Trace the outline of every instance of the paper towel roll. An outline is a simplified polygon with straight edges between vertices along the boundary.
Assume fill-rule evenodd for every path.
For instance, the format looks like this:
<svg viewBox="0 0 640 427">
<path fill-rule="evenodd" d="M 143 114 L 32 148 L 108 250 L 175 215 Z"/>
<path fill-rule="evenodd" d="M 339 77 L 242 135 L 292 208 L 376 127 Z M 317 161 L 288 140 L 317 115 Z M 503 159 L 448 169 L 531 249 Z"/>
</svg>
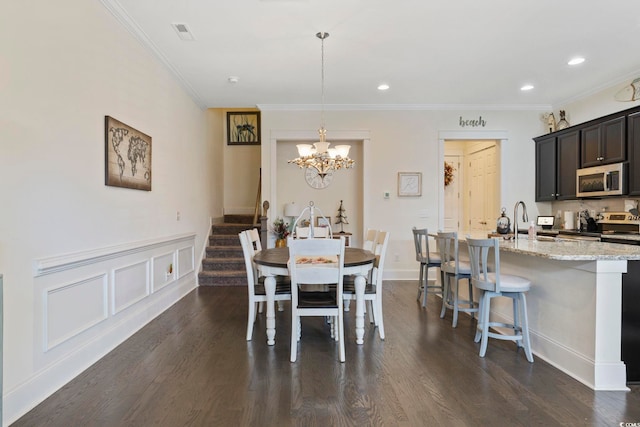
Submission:
<svg viewBox="0 0 640 427">
<path fill-rule="evenodd" d="M 564 229 L 569 230 L 574 230 L 575 228 L 575 218 L 576 214 L 572 211 L 565 211 L 564 214 Z"/>
</svg>

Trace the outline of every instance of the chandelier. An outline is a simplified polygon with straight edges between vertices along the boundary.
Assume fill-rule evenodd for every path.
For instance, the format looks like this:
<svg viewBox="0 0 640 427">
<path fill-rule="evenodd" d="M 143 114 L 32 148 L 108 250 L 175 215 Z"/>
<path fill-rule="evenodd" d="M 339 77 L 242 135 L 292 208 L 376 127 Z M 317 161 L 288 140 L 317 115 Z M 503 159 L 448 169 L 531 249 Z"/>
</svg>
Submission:
<svg viewBox="0 0 640 427">
<path fill-rule="evenodd" d="M 300 144 L 296 145 L 299 157 L 287 162 L 298 165 L 301 168 L 312 168 L 316 169 L 319 175 L 323 177 L 332 170 L 336 170 L 353 167 L 355 161 L 348 157 L 350 145 L 338 145 L 333 148 L 329 148 L 330 142 L 326 142 L 326 130 L 324 126 L 324 41 L 330 34 L 322 31 L 315 35 L 321 40 L 321 85 L 322 91 L 321 128 L 318 130 L 319 134 L 319 141 L 312 144 Z"/>
</svg>

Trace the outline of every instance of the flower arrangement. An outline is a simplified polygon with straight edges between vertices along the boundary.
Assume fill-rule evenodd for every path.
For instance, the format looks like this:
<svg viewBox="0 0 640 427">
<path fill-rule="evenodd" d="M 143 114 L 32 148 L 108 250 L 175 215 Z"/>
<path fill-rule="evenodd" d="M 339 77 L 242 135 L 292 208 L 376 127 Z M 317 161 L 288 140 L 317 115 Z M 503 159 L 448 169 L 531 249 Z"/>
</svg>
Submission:
<svg viewBox="0 0 640 427">
<path fill-rule="evenodd" d="M 284 240 L 288 237 L 290 233 L 289 228 L 289 224 L 284 222 L 283 218 L 277 217 L 273 223 L 271 230 L 276 236 L 276 239 L 280 240 Z"/>
<path fill-rule="evenodd" d="M 451 184 L 454 178 L 454 174 L 455 168 L 450 163 L 446 162 L 444 164 L 444 183 L 445 187 Z"/>
</svg>

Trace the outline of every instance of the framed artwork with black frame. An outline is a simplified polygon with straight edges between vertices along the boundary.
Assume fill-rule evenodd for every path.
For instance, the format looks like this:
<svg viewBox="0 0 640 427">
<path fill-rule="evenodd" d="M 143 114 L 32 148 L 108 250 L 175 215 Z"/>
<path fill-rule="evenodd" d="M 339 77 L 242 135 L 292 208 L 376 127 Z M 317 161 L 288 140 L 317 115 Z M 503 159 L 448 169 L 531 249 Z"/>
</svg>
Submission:
<svg viewBox="0 0 640 427">
<path fill-rule="evenodd" d="M 128 188 L 147 191 L 151 191 L 152 163 L 152 138 L 149 136 L 109 116 L 105 116 L 105 185 Z"/>
<path fill-rule="evenodd" d="M 227 112 L 227 145 L 260 145 L 261 143 L 260 137 L 261 133 L 260 122 L 260 111 L 252 111 L 250 112 Z"/>
</svg>

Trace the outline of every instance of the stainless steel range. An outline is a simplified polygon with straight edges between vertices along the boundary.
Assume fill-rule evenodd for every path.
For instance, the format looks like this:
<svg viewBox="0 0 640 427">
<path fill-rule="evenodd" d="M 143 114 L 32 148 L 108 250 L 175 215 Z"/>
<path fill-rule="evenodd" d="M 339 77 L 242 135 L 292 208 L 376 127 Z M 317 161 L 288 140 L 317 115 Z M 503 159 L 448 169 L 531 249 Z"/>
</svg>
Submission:
<svg viewBox="0 0 640 427">
<path fill-rule="evenodd" d="M 598 228 L 601 234 L 640 234 L 640 216 L 636 216 L 628 212 L 606 212 L 601 214 L 601 219 L 597 221 L 599 226 Z"/>
<path fill-rule="evenodd" d="M 634 215 L 628 212 L 605 212 L 597 222 L 601 240 L 602 242 L 631 244 L 640 245 L 640 240 L 631 240 L 621 238 L 624 236 L 640 235 L 640 216 Z"/>
</svg>

